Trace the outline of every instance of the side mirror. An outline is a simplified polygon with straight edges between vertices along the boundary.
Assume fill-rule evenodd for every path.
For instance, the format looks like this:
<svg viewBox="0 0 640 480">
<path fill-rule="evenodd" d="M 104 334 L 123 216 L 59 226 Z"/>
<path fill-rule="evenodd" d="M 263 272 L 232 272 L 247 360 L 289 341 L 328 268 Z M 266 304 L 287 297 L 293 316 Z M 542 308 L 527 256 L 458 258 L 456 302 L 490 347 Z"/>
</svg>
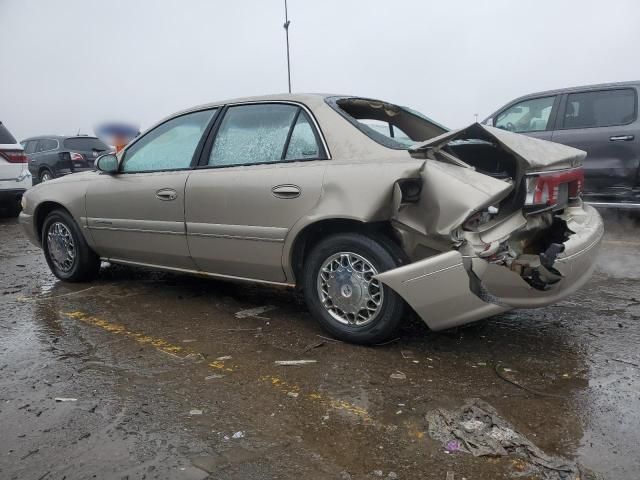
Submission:
<svg viewBox="0 0 640 480">
<path fill-rule="evenodd" d="M 109 174 L 113 174 L 117 173 L 118 169 L 118 161 L 117 156 L 111 153 L 107 153 L 97 158 L 96 163 L 96 168 L 100 171 Z"/>
</svg>

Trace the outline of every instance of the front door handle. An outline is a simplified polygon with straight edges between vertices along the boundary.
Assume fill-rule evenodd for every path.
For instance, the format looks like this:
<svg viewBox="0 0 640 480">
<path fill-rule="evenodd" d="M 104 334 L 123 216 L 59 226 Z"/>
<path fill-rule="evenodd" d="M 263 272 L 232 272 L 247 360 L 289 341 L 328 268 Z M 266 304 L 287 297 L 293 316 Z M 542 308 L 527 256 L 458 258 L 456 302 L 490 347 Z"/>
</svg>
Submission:
<svg viewBox="0 0 640 480">
<path fill-rule="evenodd" d="M 611 141 L 631 141 L 635 139 L 634 135 L 619 135 L 617 136 L 612 136 L 608 139 Z"/>
<path fill-rule="evenodd" d="M 295 198 L 299 197 L 301 193 L 301 188 L 295 185 L 288 184 L 282 185 L 274 186 L 271 191 L 274 196 L 278 198 L 289 199 Z"/>
<path fill-rule="evenodd" d="M 164 201 L 171 201 L 176 199 L 177 197 L 177 193 L 174 189 L 168 188 L 165 188 L 157 190 L 155 194 L 157 199 Z"/>
</svg>

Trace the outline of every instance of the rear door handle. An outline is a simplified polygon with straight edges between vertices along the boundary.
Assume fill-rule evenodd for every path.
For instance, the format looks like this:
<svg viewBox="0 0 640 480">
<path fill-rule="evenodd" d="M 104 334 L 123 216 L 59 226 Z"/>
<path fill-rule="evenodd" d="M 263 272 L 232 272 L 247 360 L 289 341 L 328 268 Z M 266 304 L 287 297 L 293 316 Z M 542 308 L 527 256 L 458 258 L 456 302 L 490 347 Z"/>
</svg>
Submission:
<svg viewBox="0 0 640 480">
<path fill-rule="evenodd" d="M 274 196 L 278 198 L 289 199 L 300 197 L 301 191 L 300 187 L 293 185 L 288 184 L 286 185 L 282 185 L 274 186 L 271 191 Z"/>
<path fill-rule="evenodd" d="M 176 199 L 177 197 L 177 193 L 174 189 L 168 188 L 165 188 L 157 190 L 155 194 L 157 199 L 164 201 L 171 201 Z"/>
<path fill-rule="evenodd" d="M 631 141 L 635 139 L 634 135 L 619 135 L 617 136 L 612 136 L 608 139 L 611 141 Z"/>
</svg>

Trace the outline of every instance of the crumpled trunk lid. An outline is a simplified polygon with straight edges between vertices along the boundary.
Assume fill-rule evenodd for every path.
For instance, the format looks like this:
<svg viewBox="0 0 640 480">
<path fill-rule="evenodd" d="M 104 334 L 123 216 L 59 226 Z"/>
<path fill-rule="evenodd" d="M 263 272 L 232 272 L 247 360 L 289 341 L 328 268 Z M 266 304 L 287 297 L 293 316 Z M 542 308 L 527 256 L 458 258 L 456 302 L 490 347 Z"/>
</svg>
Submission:
<svg viewBox="0 0 640 480">
<path fill-rule="evenodd" d="M 428 158 L 429 151 L 437 151 L 456 141 L 460 142 L 469 141 L 489 142 L 513 155 L 526 171 L 551 169 L 570 168 L 579 166 L 586 155 L 586 152 L 567 146 L 507 131 L 477 123 L 475 123 L 462 129 L 451 131 L 409 148 L 409 153 L 416 158 Z M 465 158 L 460 159 L 466 162 Z"/>
</svg>

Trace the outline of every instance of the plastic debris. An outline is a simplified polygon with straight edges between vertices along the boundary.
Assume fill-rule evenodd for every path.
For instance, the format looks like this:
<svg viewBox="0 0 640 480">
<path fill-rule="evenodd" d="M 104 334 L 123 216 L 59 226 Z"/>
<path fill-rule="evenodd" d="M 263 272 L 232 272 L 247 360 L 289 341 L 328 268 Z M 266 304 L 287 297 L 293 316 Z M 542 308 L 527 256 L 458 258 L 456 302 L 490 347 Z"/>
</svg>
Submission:
<svg viewBox="0 0 640 480">
<path fill-rule="evenodd" d="M 282 361 L 275 361 L 276 366 L 277 365 L 284 366 L 292 366 L 309 364 L 313 363 L 317 363 L 317 360 L 284 360 Z"/>
<path fill-rule="evenodd" d="M 216 358 L 217 361 L 223 361 L 232 359 L 232 356 L 228 355 L 227 356 L 223 356 L 219 357 Z"/>
<path fill-rule="evenodd" d="M 189 415 L 202 415 L 203 411 L 200 409 L 193 409 L 189 411 Z"/>
<path fill-rule="evenodd" d="M 445 449 L 449 452 L 454 452 L 459 451 L 462 445 L 461 444 L 458 440 L 452 440 L 448 442 L 447 441 Z"/>
<path fill-rule="evenodd" d="M 598 477 L 567 459 L 558 456 L 548 455 L 536 446 L 499 415 L 493 407 L 479 399 L 472 399 L 456 410 L 437 409 L 426 414 L 429 435 L 434 439 L 442 442 L 448 450 L 469 453 L 475 456 L 503 456 L 512 455 L 523 459 L 529 466 L 528 474 L 532 474 L 544 480 L 577 480 L 594 479 Z"/>
<path fill-rule="evenodd" d="M 373 473 L 373 475 L 380 477 L 384 476 L 383 475 L 383 471 L 381 470 L 374 470 Z"/>
<path fill-rule="evenodd" d="M 263 313 L 276 309 L 278 307 L 270 305 L 266 305 L 268 306 L 257 307 L 240 311 L 235 313 L 235 317 L 241 319 L 250 317 L 266 319 L 267 318 L 259 316 Z"/>
<path fill-rule="evenodd" d="M 234 433 L 231 438 L 236 439 L 244 438 L 245 434 L 244 431 L 238 431 Z"/>
<path fill-rule="evenodd" d="M 402 373 L 404 372 L 396 371 L 390 375 L 390 378 L 394 380 L 406 380 L 406 374 Z"/>
<path fill-rule="evenodd" d="M 397 473 L 392 471 L 390 471 L 387 476 L 387 478 L 392 479 L 397 479 L 398 477 Z"/>
<path fill-rule="evenodd" d="M 291 392 L 293 391 L 289 392 L 288 391 L 287 396 L 294 398 L 296 398 L 300 395 L 299 394 L 298 392 Z"/>
<path fill-rule="evenodd" d="M 56 397 L 54 400 L 57 402 L 76 402 L 77 400 L 77 398 L 64 397 Z"/>
<path fill-rule="evenodd" d="M 213 375 L 206 376 L 205 379 L 206 380 L 218 379 L 226 377 L 224 376 L 226 375 L 218 374 L 211 374 Z"/>
</svg>

